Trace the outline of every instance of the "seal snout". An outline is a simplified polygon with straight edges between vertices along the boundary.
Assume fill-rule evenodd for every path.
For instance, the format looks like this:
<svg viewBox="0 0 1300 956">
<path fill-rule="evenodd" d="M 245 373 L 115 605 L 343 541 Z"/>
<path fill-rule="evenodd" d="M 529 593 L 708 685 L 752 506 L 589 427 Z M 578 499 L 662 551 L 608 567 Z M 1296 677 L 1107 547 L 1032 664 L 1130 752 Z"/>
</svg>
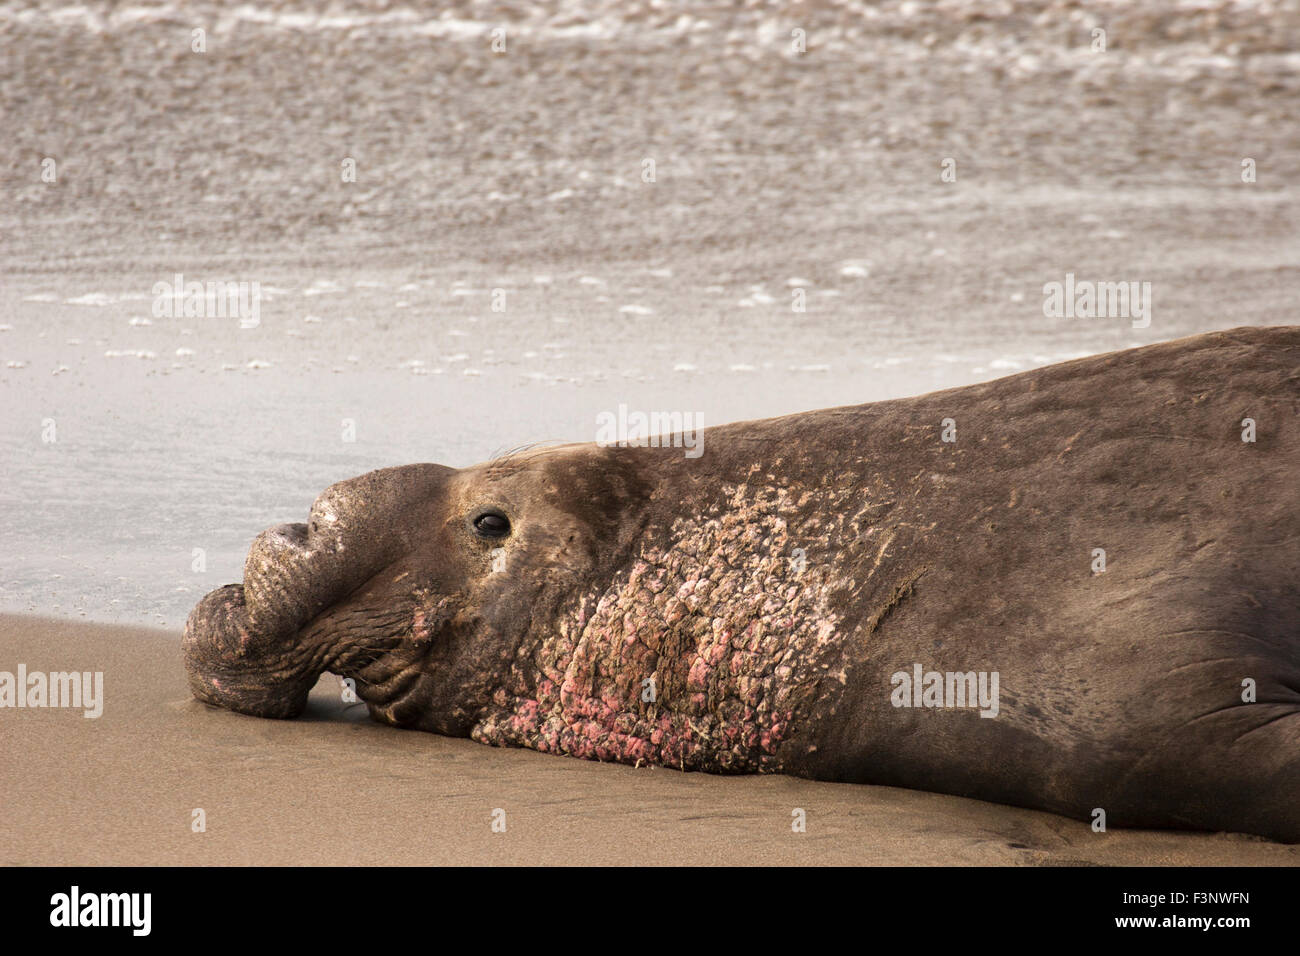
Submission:
<svg viewBox="0 0 1300 956">
<path fill-rule="evenodd" d="M 330 609 L 402 554 L 414 533 L 408 523 L 409 507 L 435 494 L 452 470 L 439 465 L 414 465 L 376 471 L 329 486 L 313 503 L 307 523 L 283 523 L 268 528 L 255 537 L 245 560 L 242 583 L 219 588 L 201 599 L 187 620 L 183 648 L 191 690 L 198 699 L 245 713 L 271 717 L 292 717 L 301 712 L 337 634 L 316 624 L 328 620 Z"/>
<path fill-rule="evenodd" d="M 286 551 L 295 552 L 305 550 L 308 542 L 309 530 L 307 523 L 282 523 L 264 531 L 261 537 L 267 538 L 267 547 Z"/>
<path fill-rule="evenodd" d="M 233 584 L 217 589 L 203 598 L 187 618 L 182 645 L 190 689 L 196 698 L 205 702 L 255 716 L 284 718 L 296 716 L 305 707 L 307 695 L 319 675 L 293 663 L 292 656 L 274 641 L 269 642 L 252 629 L 244 600 L 244 586 Z"/>
<path fill-rule="evenodd" d="M 191 692 L 200 700 L 247 714 L 266 717 L 292 717 L 300 713 L 319 674 L 306 663 L 312 658 L 299 643 L 300 628 L 330 605 L 348 577 L 339 557 L 343 550 L 335 526 L 318 535 L 305 523 L 282 523 L 265 530 L 254 539 L 244 565 L 244 584 L 229 584 L 210 593 L 197 604 L 187 620 L 183 645 Z"/>
<path fill-rule="evenodd" d="M 291 523 L 277 525 L 259 534 L 250 548 L 244 567 L 245 599 L 251 624 L 258 632 L 273 636 L 287 637 L 328 606 L 343 585 L 346 571 L 341 562 L 342 547 L 335 534 L 312 534 L 307 524 Z"/>
</svg>

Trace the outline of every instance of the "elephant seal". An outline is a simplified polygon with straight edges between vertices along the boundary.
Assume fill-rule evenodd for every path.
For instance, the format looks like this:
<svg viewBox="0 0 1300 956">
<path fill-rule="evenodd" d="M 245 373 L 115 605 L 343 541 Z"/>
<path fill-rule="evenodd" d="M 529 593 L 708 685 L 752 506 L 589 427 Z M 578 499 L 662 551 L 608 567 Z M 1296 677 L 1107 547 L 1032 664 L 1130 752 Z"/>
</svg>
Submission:
<svg viewBox="0 0 1300 956">
<path fill-rule="evenodd" d="M 430 463 L 383 469 L 329 487 L 313 505 L 309 521 L 266 530 L 252 545 L 241 584 L 214 590 L 190 614 L 183 643 L 190 684 L 197 699 L 251 715 L 294 717 L 323 671 L 350 678 L 379 722 L 584 758 L 725 773 L 770 772 L 938 791 L 1128 826 L 1242 831 L 1300 843 L 1300 327 L 1234 329 L 1060 364 L 982 384 L 915 397 L 708 428 L 698 458 L 671 447 L 562 446 L 522 453 L 459 470 Z"/>
</svg>

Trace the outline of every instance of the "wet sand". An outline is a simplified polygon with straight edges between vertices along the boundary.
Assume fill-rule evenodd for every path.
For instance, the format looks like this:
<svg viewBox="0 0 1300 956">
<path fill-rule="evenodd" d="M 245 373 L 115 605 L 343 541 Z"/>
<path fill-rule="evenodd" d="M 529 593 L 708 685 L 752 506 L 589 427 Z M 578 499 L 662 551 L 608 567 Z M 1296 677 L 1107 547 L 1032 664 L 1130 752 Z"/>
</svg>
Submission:
<svg viewBox="0 0 1300 956">
<path fill-rule="evenodd" d="M 1044 813 L 895 788 L 818 783 L 781 776 L 729 777 L 603 764 L 504 749 L 374 724 L 361 707 L 342 704 L 336 677 L 325 675 L 304 718 L 285 722 L 255 719 L 199 705 L 187 693 L 177 633 L 6 615 L 0 618 L 0 670 L 88 670 L 104 672 L 103 716 L 90 720 L 75 710 L 0 709 L 0 865 L 516 864 L 1155 865 L 1300 865 L 1300 849 L 1241 835 L 1112 830 L 1094 834 L 1087 824 Z M 807 832 L 791 832 L 793 809 L 806 810 Z M 205 810 L 207 832 L 191 832 L 192 810 Z M 505 810 L 505 833 L 491 830 L 495 810 Z"/>
</svg>

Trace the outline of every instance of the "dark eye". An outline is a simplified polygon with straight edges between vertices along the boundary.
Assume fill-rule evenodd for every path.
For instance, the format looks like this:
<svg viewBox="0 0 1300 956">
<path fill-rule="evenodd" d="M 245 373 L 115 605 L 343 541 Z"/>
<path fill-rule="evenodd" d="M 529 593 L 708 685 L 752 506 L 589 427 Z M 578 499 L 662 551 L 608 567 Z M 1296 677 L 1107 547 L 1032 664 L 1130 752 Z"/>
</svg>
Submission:
<svg viewBox="0 0 1300 956">
<path fill-rule="evenodd" d="M 509 520 L 500 512 L 488 511 L 479 515 L 473 519 L 473 526 L 476 533 L 482 537 L 493 538 L 501 538 L 507 536 L 510 532 L 511 528 Z"/>
</svg>

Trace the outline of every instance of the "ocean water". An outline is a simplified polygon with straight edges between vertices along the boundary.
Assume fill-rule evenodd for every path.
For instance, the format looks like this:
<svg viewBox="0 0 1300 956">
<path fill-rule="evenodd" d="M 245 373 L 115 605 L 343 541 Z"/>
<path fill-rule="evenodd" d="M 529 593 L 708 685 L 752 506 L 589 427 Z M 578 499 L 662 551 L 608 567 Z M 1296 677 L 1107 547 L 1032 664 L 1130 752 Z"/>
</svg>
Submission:
<svg viewBox="0 0 1300 956">
<path fill-rule="evenodd" d="M 416 4 L 0 3 L 0 610 L 178 627 L 202 593 L 239 578 L 248 543 L 266 526 L 301 519 L 326 485 L 371 469 L 421 460 L 464 466 L 530 441 L 593 441 L 597 414 L 619 408 L 694 413 L 707 425 L 907 395 L 989 379 L 1066 359 L 1234 325 L 1293 323 L 1300 279 L 1300 194 L 1289 173 L 1300 157 L 1293 112 L 1300 93 L 1300 17 L 1295 3 L 984 4 L 840 3 L 581 2 Z M 1043 286 L 1066 277 L 1152 283 L 1152 323 L 1045 317 Z M 259 284 L 258 325 L 242 329 L 238 317 L 157 315 L 155 288 L 176 278 Z M 1095 28 L 1109 31 L 1105 53 L 1090 47 Z M 806 31 L 806 52 L 790 49 L 793 29 Z M 505 26 L 506 50 L 492 50 L 493 30 Z"/>
<path fill-rule="evenodd" d="M 375 468 L 423 460 L 464 466 L 532 441 L 593 441 L 599 413 L 619 408 L 690 413 L 705 425 L 885 398 L 987 379 L 1090 352 L 1053 342 L 992 345 L 971 334 L 936 346 L 911 340 L 901 322 L 860 330 L 854 339 L 877 347 L 844 349 L 835 326 L 853 324 L 852 310 L 826 309 L 793 321 L 784 301 L 738 305 L 762 293 L 715 293 L 717 318 L 674 311 L 681 292 L 661 270 L 633 285 L 572 275 L 504 285 L 508 312 L 492 313 L 489 289 L 434 280 L 285 278 L 277 279 L 256 328 L 240 329 L 237 318 L 154 318 L 149 300 L 105 286 L 68 288 L 58 281 L 6 302 L 0 370 L 3 543 L 0 559 L 0 609 L 178 626 L 203 592 L 240 577 L 247 546 L 259 530 L 282 521 L 303 520 L 314 497 L 330 483 Z M 647 314 L 623 312 L 619 303 L 642 303 Z M 1121 325 L 1116 347 L 1134 339 Z"/>
</svg>

